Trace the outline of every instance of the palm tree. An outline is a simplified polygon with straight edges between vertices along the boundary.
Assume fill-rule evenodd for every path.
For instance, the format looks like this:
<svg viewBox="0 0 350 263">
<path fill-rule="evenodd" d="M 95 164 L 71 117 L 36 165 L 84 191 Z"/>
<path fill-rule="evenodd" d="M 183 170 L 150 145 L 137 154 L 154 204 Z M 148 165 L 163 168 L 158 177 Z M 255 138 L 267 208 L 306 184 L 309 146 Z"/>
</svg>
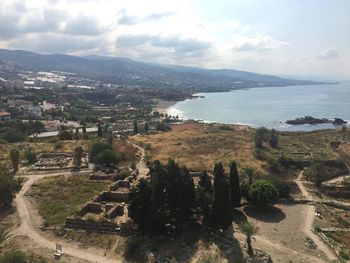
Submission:
<svg viewBox="0 0 350 263">
<path fill-rule="evenodd" d="M 253 251 L 251 239 L 255 237 L 254 236 L 259 234 L 259 229 L 254 223 L 247 221 L 243 221 L 239 226 L 242 233 L 246 235 L 246 240 L 248 249 L 248 253 L 249 255 L 253 255 Z"/>
<path fill-rule="evenodd" d="M 11 237 L 13 236 L 5 229 L 4 228 L 0 228 L 0 245 L 2 245 L 5 241 Z"/>
<path fill-rule="evenodd" d="M 249 166 L 242 168 L 243 173 L 247 176 L 249 181 L 249 185 L 251 185 L 253 181 L 253 178 L 258 176 L 259 174 L 258 168 L 257 170 L 256 168 Z"/>
</svg>

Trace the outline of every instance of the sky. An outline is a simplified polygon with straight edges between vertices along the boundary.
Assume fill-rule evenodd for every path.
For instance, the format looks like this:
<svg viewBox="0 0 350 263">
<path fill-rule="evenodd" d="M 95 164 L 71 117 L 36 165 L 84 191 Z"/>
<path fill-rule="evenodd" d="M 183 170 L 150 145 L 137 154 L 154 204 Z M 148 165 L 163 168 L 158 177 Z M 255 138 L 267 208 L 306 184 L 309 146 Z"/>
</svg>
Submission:
<svg viewBox="0 0 350 263">
<path fill-rule="evenodd" d="M 321 76 L 325 78 L 350 80 L 350 0 L 344 0 L 178 0 L 174 1 L 164 0 L 11 0 L 0 0 L 0 48 L 19 49 L 48 54 L 63 53 L 81 56 L 94 55 L 124 57 L 147 62 L 213 68 L 230 68 L 268 74 L 298 76 Z"/>
</svg>

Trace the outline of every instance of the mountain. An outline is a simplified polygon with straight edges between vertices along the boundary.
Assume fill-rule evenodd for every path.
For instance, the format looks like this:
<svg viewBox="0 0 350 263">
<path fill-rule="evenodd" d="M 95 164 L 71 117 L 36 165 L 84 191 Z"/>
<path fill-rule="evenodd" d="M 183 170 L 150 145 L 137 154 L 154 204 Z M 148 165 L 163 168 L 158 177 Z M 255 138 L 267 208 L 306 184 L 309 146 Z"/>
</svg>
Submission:
<svg viewBox="0 0 350 263">
<path fill-rule="evenodd" d="M 233 89 L 257 87 L 270 86 L 305 85 L 319 84 L 316 82 L 301 80 L 296 80 L 229 69 L 207 69 L 170 65 L 164 65 L 140 62 L 125 58 L 119 58 L 98 56 L 80 57 L 62 54 L 45 55 L 21 50 L 12 50 L 0 49 L 0 60 L 7 62 L 15 63 L 28 70 L 62 71 L 75 73 L 83 77 L 123 85 L 136 85 L 148 87 L 170 87 L 175 88 L 190 89 L 194 91 L 220 91 Z"/>
</svg>

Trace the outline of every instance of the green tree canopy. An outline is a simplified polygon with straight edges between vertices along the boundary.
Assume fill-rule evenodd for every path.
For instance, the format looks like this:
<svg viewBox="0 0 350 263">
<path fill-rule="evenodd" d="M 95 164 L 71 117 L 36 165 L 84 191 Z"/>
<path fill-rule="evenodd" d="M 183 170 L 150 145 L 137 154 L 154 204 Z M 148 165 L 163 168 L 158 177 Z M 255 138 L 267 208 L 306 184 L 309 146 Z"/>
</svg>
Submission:
<svg viewBox="0 0 350 263">
<path fill-rule="evenodd" d="M 9 208 L 11 205 L 16 193 L 20 191 L 22 184 L 22 180 L 13 177 L 6 168 L 2 167 L 0 167 L 0 207 Z"/>
<path fill-rule="evenodd" d="M 214 192 L 212 210 L 212 220 L 213 226 L 218 227 L 225 229 L 232 224 L 232 204 L 230 184 L 228 179 L 224 172 L 222 163 L 217 163 L 219 164 L 215 164 L 214 173 Z"/>
<path fill-rule="evenodd" d="M 90 162 L 95 162 L 96 156 L 103 151 L 103 150 L 108 149 L 112 150 L 112 146 L 110 144 L 102 142 L 94 142 L 90 144 L 89 151 L 89 158 Z"/>
<path fill-rule="evenodd" d="M 232 203 L 233 207 L 239 207 L 241 203 L 241 199 L 240 184 L 239 176 L 236 162 L 232 161 L 230 169 L 229 178 L 231 189 L 231 195 Z"/>
<path fill-rule="evenodd" d="M 20 157 L 20 153 L 18 149 L 16 148 L 12 148 L 9 153 L 9 154 L 11 161 L 14 171 L 15 172 L 19 171 L 18 170 Z"/>
<path fill-rule="evenodd" d="M 263 207 L 271 205 L 277 201 L 279 197 L 277 188 L 270 182 L 266 180 L 261 179 L 253 182 L 249 190 L 249 201 L 254 205 L 261 207 Z"/>
<path fill-rule="evenodd" d="M 108 166 L 114 166 L 117 162 L 117 156 L 115 152 L 109 149 L 106 149 L 104 150 L 96 156 L 96 163 L 101 164 Z"/>
</svg>

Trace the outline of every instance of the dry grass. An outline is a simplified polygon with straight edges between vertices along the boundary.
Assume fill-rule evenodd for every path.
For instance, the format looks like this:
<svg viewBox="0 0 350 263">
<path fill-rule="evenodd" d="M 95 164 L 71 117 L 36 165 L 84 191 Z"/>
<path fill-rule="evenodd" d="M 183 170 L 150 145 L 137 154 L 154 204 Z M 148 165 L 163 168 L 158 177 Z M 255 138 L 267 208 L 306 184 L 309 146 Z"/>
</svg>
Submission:
<svg viewBox="0 0 350 263">
<path fill-rule="evenodd" d="M 30 191 L 30 195 L 33 196 L 38 204 L 39 211 L 44 220 L 46 225 L 59 225 L 63 224 L 66 217 L 70 216 L 80 209 L 81 205 L 88 201 L 102 191 L 107 190 L 108 186 L 106 182 L 95 182 L 89 181 L 89 177 L 86 175 L 80 175 L 65 176 L 60 176 L 53 178 L 47 178 L 39 181 Z"/>
<path fill-rule="evenodd" d="M 234 160 L 238 163 L 239 167 L 242 167 L 250 165 L 261 169 L 264 163 L 254 158 L 254 144 L 253 142 L 254 130 L 250 129 L 224 129 L 218 125 L 197 125 L 196 127 L 192 126 L 191 129 L 175 129 L 169 132 L 150 135 L 139 136 L 131 138 L 134 142 L 144 146 L 149 145 L 145 148 L 150 148 L 150 153 L 152 156 L 153 160 L 159 160 L 165 163 L 171 157 L 181 164 L 186 165 L 190 170 L 197 171 L 205 170 L 212 171 L 215 163 L 222 161 L 225 167 L 228 167 L 230 162 Z"/>
</svg>

